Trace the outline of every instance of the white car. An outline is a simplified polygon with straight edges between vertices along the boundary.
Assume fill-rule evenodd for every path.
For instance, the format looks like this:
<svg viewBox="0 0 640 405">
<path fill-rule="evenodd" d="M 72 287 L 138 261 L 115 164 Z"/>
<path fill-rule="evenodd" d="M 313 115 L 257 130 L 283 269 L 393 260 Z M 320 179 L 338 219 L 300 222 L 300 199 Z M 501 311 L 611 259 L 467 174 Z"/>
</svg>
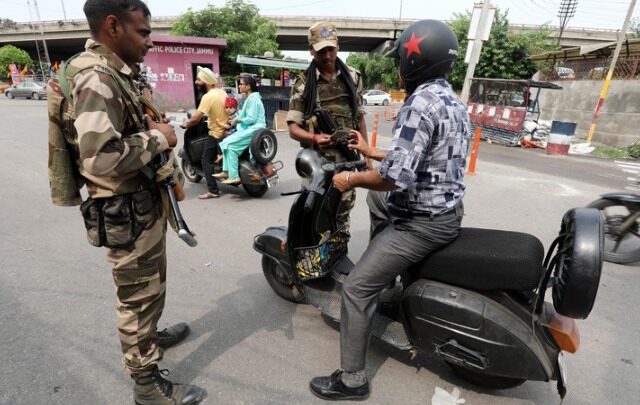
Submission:
<svg viewBox="0 0 640 405">
<path fill-rule="evenodd" d="M 371 105 L 380 104 L 386 106 L 391 103 L 391 98 L 390 94 L 380 90 L 368 90 L 363 93 L 363 105 Z"/>
</svg>

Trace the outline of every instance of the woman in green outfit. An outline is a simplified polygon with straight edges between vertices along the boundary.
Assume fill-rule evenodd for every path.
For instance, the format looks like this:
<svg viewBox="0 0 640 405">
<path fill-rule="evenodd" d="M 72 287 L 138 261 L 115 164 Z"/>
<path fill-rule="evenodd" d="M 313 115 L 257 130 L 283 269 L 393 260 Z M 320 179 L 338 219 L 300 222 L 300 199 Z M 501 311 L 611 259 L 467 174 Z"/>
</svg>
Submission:
<svg viewBox="0 0 640 405">
<path fill-rule="evenodd" d="M 236 125 L 236 131 L 227 137 L 220 143 L 223 159 L 223 172 L 213 176 L 219 178 L 227 178 L 221 183 L 225 184 L 236 185 L 241 183 L 238 170 L 238 159 L 240 155 L 249 145 L 253 134 L 257 129 L 266 127 L 265 116 L 265 110 L 260 95 L 257 91 L 257 87 L 255 79 L 248 75 L 240 76 L 238 87 L 241 93 L 245 94 L 245 100 L 241 110 L 236 118 L 232 121 L 232 125 Z"/>
</svg>

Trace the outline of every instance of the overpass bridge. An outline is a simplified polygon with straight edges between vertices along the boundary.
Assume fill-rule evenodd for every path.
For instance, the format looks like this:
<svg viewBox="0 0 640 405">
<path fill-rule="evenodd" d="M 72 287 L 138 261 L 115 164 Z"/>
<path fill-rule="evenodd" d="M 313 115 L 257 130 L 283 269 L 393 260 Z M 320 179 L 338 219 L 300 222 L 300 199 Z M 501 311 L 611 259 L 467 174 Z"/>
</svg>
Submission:
<svg viewBox="0 0 640 405">
<path fill-rule="evenodd" d="M 387 48 L 400 32 L 416 20 L 345 17 L 291 16 L 265 16 L 278 26 L 276 39 L 282 51 L 308 50 L 307 30 L 313 23 L 325 19 L 335 22 L 339 31 L 340 47 L 342 51 L 353 52 L 379 52 Z M 65 59 L 83 49 L 84 43 L 89 36 L 88 23 L 84 20 L 73 20 L 47 21 L 41 23 L 20 23 L 0 25 L 0 45 L 11 44 L 24 49 L 32 55 L 37 55 L 36 40 L 45 39 L 52 59 Z M 562 47 L 572 47 L 616 41 L 616 30 L 599 30 L 569 27 L 565 29 L 561 42 Z M 155 34 L 169 34 L 172 25 L 178 17 L 153 17 L 151 25 Z M 514 32 L 522 33 L 540 29 L 537 25 L 511 25 L 510 29 Z M 552 31 L 548 39 L 555 42 L 559 31 L 557 27 L 550 27 Z"/>
</svg>

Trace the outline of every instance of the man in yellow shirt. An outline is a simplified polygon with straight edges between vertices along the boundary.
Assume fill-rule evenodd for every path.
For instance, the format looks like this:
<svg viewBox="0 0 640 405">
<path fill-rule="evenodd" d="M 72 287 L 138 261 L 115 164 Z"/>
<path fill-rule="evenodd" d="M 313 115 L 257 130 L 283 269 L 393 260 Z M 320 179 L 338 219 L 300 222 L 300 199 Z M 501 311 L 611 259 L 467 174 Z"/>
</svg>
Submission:
<svg viewBox="0 0 640 405">
<path fill-rule="evenodd" d="M 225 91 L 217 87 L 218 77 L 211 69 L 205 67 L 197 66 L 197 72 L 196 85 L 200 86 L 206 89 L 206 93 L 202 98 L 197 110 L 188 121 L 180 126 L 185 129 L 199 124 L 205 114 L 208 118 L 209 136 L 205 142 L 201 161 L 205 179 L 207 184 L 208 191 L 197 198 L 203 199 L 218 198 L 220 194 L 216 180 L 213 176 L 214 172 L 214 162 L 219 152 L 218 142 L 223 136 L 225 132 L 225 128 L 218 124 L 226 122 L 228 118 L 225 108 L 225 100 L 227 96 Z"/>
</svg>

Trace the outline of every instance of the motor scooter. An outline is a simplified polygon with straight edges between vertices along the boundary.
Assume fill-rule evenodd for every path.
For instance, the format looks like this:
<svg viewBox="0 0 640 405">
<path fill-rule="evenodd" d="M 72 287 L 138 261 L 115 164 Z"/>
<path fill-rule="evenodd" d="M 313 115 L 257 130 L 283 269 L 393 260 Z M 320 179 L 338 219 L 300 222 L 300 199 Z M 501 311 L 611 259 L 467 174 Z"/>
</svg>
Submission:
<svg viewBox="0 0 640 405">
<path fill-rule="evenodd" d="M 256 131 L 253 135 L 249 146 L 239 157 L 239 173 L 242 186 L 251 197 L 262 197 L 269 189 L 279 183 L 278 171 L 284 167 L 282 161 L 273 161 L 277 151 L 277 139 L 274 133 L 265 127 Z M 190 182 L 199 183 L 204 175 L 201 160 L 204 148 L 204 143 L 209 135 L 206 118 L 204 116 L 200 123 L 187 129 L 184 135 L 184 143 L 178 154 L 181 159 L 181 169 L 185 176 Z"/>
<path fill-rule="evenodd" d="M 380 294 L 378 308 L 373 322 L 372 335 L 402 350 L 417 352 L 433 352 L 450 366 L 456 374 L 477 385 L 495 389 L 515 387 L 529 380 L 556 381 L 559 394 L 564 397 L 566 390 L 564 352 L 575 353 L 579 345 L 579 334 L 575 319 L 586 319 L 594 305 L 602 267 L 603 243 L 603 224 L 599 211 L 591 208 L 575 208 L 564 214 L 559 235 L 545 255 L 542 243 L 534 235 L 492 229 L 462 228 L 456 240 L 435 252 L 414 266 Z M 292 302 L 312 304 L 331 319 L 340 322 L 341 285 L 355 264 L 347 257 L 347 238 L 343 231 L 337 228 L 335 217 L 341 194 L 332 184 L 332 175 L 343 170 L 353 170 L 363 166 L 364 162 L 333 163 L 325 160 L 314 150 L 304 149 L 298 155 L 295 163 L 298 174 L 308 180 L 308 185 L 301 189 L 290 210 L 288 227 L 270 227 L 254 238 L 253 248 L 262 255 L 262 267 L 265 278 L 276 294 Z M 552 290 L 553 303 L 544 300 L 548 287 Z"/>
</svg>

